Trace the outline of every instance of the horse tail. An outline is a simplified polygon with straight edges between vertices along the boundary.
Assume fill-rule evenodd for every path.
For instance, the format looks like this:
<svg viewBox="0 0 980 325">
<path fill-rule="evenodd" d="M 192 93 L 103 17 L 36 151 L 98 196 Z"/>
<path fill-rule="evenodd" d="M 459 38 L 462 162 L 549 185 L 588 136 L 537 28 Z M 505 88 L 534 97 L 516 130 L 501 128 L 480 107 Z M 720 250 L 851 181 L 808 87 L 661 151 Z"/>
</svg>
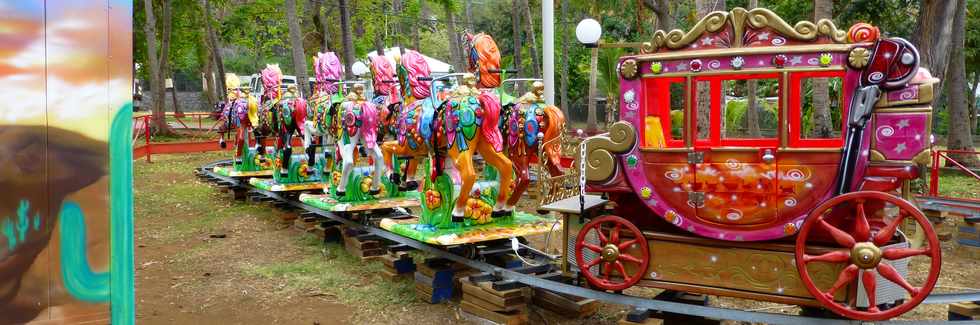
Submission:
<svg viewBox="0 0 980 325">
<path fill-rule="evenodd" d="M 480 104 L 483 110 L 481 128 L 481 133 L 485 140 L 498 152 L 502 151 L 503 143 L 502 135 L 498 126 L 498 122 L 500 118 L 501 106 L 499 99 L 490 92 L 482 92 L 478 98 Z"/>
<path fill-rule="evenodd" d="M 548 122 L 544 132 L 543 142 L 548 144 L 544 146 L 543 150 L 548 160 L 548 162 L 554 166 L 557 171 L 560 164 L 560 158 L 561 144 L 560 140 L 548 143 L 552 140 L 561 137 L 561 132 L 564 130 L 565 118 L 562 112 L 557 106 L 551 105 L 547 105 L 544 110 L 545 115 Z"/>
</svg>

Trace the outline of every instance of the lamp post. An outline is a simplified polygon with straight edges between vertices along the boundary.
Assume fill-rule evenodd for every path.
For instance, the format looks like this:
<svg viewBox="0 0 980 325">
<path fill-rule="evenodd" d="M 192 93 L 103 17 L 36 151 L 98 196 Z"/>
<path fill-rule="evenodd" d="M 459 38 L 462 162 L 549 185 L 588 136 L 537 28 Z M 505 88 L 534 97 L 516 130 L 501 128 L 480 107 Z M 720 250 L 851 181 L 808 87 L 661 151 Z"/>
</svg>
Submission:
<svg viewBox="0 0 980 325">
<path fill-rule="evenodd" d="M 601 25 L 598 21 L 588 18 L 581 21 L 576 28 L 576 39 L 586 47 L 591 49 L 589 89 L 588 102 L 587 131 L 591 134 L 597 132 L 595 105 L 597 75 L 598 53 L 599 42 L 602 32 Z"/>
</svg>

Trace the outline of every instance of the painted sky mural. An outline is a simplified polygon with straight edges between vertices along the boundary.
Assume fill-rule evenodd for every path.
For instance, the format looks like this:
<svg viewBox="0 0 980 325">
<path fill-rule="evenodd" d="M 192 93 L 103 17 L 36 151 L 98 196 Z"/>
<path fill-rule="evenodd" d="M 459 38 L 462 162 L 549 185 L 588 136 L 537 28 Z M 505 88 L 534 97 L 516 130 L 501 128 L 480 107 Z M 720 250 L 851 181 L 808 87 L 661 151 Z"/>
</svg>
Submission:
<svg viewBox="0 0 980 325">
<path fill-rule="evenodd" d="M 131 158 L 132 20 L 132 1 L 108 1 L 70 0 L 26 1 L 0 0 L 0 166 L 0 239 L 0 324 L 30 322 L 68 323 L 109 320 L 121 324 L 132 323 L 132 162 Z"/>
</svg>

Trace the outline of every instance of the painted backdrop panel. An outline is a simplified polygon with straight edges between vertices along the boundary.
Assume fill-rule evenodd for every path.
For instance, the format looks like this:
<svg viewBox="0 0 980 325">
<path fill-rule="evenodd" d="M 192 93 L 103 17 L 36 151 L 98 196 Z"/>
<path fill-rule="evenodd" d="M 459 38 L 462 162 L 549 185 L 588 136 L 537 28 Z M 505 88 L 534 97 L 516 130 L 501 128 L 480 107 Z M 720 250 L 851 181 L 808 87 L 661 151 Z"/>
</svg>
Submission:
<svg viewBox="0 0 980 325">
<path fill-rule="evenodd" d="M 0 0 L 0 179 L 0 324 L 29 322 L 48 323 L 108 322 L 128 324 L 133 322 L 132 268 L 132 162 L 131 158 L 132 2 L 117 0 L 64 0 L 30 1 Z"/>
</svg>

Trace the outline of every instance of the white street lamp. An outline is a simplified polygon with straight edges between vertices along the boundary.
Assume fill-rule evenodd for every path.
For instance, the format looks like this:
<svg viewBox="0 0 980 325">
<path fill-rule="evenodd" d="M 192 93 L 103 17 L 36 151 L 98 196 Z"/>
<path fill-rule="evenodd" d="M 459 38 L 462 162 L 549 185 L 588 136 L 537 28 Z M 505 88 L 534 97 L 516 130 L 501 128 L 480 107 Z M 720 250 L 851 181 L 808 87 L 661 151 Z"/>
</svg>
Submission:
<svg viewBox="0 0 980 325">
<path fill-rule="evenodd" d="M 598 21 L 588 18 L 581 21 L 576 28 L 576 36 L 578 41 L 588 47 L 597 47 L 602 33 L 601 25 Z"/>
<path fill-rule="evenodd" d="M 368 68 L 364 63 L 360 61 L 356 61 L 352 66 L 352 72 L 354 75 L 359 77 L 364 75 L 368 73 L 369 72 Z"/>
</svg>

